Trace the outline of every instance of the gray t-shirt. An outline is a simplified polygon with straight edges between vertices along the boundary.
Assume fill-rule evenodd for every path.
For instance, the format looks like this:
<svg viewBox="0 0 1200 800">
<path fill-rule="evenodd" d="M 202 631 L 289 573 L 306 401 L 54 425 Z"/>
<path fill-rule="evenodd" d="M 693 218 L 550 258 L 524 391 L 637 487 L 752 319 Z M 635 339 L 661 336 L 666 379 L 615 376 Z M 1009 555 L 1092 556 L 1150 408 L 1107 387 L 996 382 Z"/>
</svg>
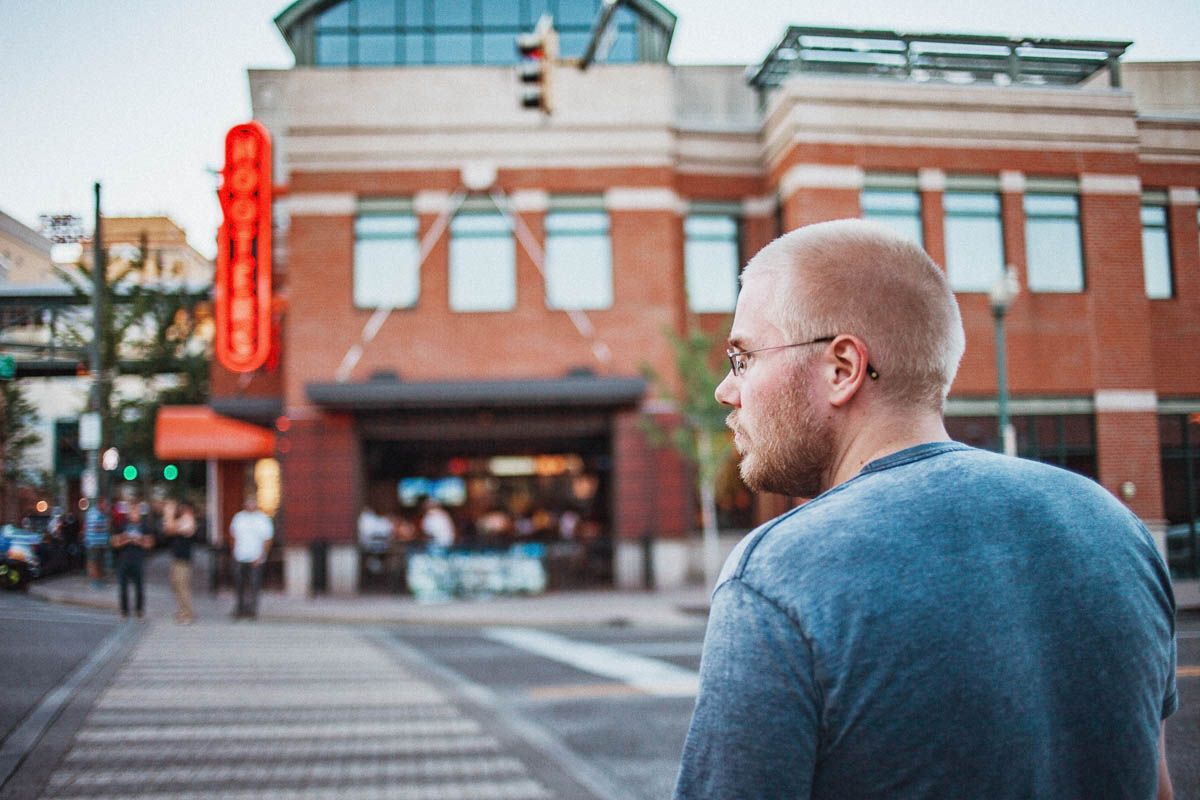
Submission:
<svg viewBox="0 0 1200 800">
<path fill-rule="evenodd" d="M 1151 537 L 1135 516 L 1099 485 L 1071 472 L 949 443 L 930 443 L 871 462 L 859 475 L 750 533 L 729 558 L 715 589 L 701 667 L 701 686 L 683 756 L 675 798 L 714 800 L 733 798 L 1149 798 L 1156 792 L 1159 724 L 1176 709 L 1174 603 L 1170 580 Z"/>
</svg>

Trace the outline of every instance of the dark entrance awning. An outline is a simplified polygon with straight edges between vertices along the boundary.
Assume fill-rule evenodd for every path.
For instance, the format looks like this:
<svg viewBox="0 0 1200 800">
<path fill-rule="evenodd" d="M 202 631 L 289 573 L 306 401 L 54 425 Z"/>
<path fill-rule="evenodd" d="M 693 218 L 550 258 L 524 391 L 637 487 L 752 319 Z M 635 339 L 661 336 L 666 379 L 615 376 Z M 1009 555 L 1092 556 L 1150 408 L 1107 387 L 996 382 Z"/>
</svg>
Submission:
<svg viewBox="0 0 1200 800">
<path fill-rule="evenodd" d="M 393 380 L 379 380 L 362 383 L 309 383 L 306 387 L 307 396 L 316 404 L 332 410 L 353 411 L 406 411 L 510 409 L 591 409 L 636 406 L 646 392 L 646 381 L 640 378 L 582 376 L 544 380 L 420 382 L 416 383 Z"/>
</svg>

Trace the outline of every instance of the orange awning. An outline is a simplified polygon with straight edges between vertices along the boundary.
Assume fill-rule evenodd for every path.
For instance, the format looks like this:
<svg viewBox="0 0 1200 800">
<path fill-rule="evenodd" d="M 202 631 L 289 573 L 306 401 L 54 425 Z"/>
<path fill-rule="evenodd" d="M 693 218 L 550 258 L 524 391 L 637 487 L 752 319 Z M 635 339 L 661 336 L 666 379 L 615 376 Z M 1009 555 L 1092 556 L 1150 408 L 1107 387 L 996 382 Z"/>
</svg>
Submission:
<svg viewBox="0 0 1200 800">
<path fill-rule="evenodd" d="M 271 457 L 275 454 L 275 435 L 273 431 L 242 421 L 219 415 L 207 406 L 163 406 L 158 410 L 154 442 L 155 456 L 159 459 L 204 460 L 244 460 Z"/>
</svg>

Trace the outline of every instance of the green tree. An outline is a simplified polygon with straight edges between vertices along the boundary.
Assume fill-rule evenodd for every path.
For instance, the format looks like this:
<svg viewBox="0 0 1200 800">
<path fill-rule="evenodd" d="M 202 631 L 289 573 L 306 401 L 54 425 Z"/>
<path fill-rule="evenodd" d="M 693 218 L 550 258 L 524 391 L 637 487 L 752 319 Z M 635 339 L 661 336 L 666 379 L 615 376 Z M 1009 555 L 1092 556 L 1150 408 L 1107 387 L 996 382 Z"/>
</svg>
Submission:
<svg viewBox="0 0 1200 800">
<path fill-rule="evenodd" d="M 0 522 L 16 521 L 18 513 L 16 506 L 16 491 L 19 484 L 29 482 L 33 473 L 28 463 L 29 451 L 42 440 L 35 427 L 38 416 L 36 408 L 25 396 L 20 383 L 16 381 L 1 381 L 0 386 Z"/>
<path fill-rule="evenodd" d="M 102 267 L 107 273 L 101 300 L 100 335 L 100 407 L 104 436 L 102 449 L 117 444 L 122 454 L 122 462 L 140 464 L 144 473 L 150 473 L 157 464 L 153 454 L 153 421 L 161 404 L 200 404 L 207 399 L 211 348 L 201 328 L 202 315 L 196 314 L 200 298 L 182 287 L 168 287 L 157 281 L 146 281 L 146 267 L 150 255 L 144 234 L 138 248 L 115 268 L 107 269 L 108 255 L 102 253 Z M 94 335 L 90 309 L 64 322 L 63 343 L 85 346 L 91 342 Z M 80 263 L 58 271 L 82 300 L 92 296 L 92 264 Z M 136 396 L 122 397 L 114 391 L 116 376 L 122 372 L 142 377 L 141 389 Z"/>
<path fill-rule="evenodd" d="M 725 421 L 728 410 L 715 400 L 714 391 L 725 375 L 724 364 L 714 365 L 714 354 L 717 337 L 694 328 L 681 336 L 672 331 L 665 333 L 673 351 L 678 380 L 678 385 L 664 379 L 645 364 L 641 370 L 655 386 L 660 396 L 672 403 L 679 416 L 675 425 L 666 428 L 648 419 L 647 426 L 653 440 L 668 442 L 694 466 L 701 511 L 705 580 L 711 587 L 720 568 L 716 500 L 717 480 L 729 454 L 730 441 Z"/>
</svg>

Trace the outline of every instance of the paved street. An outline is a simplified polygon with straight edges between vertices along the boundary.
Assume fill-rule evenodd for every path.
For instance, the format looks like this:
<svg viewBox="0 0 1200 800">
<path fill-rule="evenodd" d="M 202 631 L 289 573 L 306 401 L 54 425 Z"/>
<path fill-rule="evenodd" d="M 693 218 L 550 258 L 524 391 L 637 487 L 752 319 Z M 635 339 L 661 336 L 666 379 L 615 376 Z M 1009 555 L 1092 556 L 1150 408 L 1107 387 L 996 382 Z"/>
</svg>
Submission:
<svg viewBox="0 0 1200 800">
<path fill-rule="evenodd" d="M 344 798 L 565 798 L 569 800 L 636 800 L 669 797 L 695 690 L 704 617 L 695 614 L 669 625 L 623 620 L 574 624 L 488 624 L 262 620 L 236 623 L 215 614 L 195 626 L 179 627 L 160 616 L 145 624 L 118 624 L 107 614 L 5 594 L 0 607 L 11 619 L 4 638 L 27 679 L 39 680 L 40 700 L 27 689 L 22 721 L 10 709 L 0 753 L 16 766 L 0 795 L 9 798 Z M 1179 624 L 1181 710 L 1168 725 L 1168 745 L 1178 798 L 1200 797 L 1200 613 L 1183 612 Z M 452 620 L 465 611 L 448 607 L 443 612 Z"/>
</svg>

